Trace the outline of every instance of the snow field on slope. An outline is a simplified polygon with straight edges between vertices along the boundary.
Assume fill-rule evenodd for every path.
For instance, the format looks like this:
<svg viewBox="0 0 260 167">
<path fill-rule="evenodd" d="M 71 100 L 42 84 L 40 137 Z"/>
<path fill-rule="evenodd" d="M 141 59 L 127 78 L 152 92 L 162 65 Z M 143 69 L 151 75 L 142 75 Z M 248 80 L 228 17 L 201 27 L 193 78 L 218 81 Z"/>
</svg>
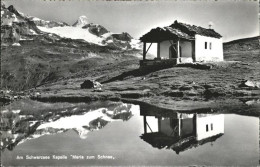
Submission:
<svg viewBox="0 0 260 167">
<path fill-rule="evenodd" d="M 88 42 L 100 45 L 102 45 L 103 38 L 98 37 L 95 35 L 91 34 L 88 30 L 89 29 L 83 29 L 79 27 L 73 27 L 69 26 L 59 27 L 48 28 L 39 26 L 37 26 L 40 30 L 45 32 L 52 33 L 56 34 L 62 37 L 74 39 L 82 39 Z"/>
</svg>

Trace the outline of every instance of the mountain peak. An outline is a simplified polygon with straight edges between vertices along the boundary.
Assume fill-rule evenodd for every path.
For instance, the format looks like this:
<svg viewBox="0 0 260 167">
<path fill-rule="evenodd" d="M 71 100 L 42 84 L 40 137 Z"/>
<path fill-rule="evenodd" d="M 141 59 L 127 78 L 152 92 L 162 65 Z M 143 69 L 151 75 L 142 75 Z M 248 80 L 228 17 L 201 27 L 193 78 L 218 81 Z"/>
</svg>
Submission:
<svg viewBox="0 0 260 167">
<path fill-rule="evenodd" d="M 86 25 L 87 23 L 88 25 L 88 18 L 87 17 L 83 15 L 84 16 L 80 16 L 77 21 L 73 24 L 73 26 L 78 27 L 82 27 Z"/>
<path fill-rule="evenodd" d="M 4 2 L 1 1 L 1 8 L 5 8 L 5 6 Z"/>
<path fill-rule="evenodd" d="M 18 12 L 17 11 L 13 5 L 10 5 L 8 8 L 9 11 L 14 13 Z"/>
<path fill-rule="evenodd" d="M 23 17 L 23 13 L 19 12 L 13 5 L 10 5 L 7 9 L 11 12 L 18 16 Z"/>
</svg>

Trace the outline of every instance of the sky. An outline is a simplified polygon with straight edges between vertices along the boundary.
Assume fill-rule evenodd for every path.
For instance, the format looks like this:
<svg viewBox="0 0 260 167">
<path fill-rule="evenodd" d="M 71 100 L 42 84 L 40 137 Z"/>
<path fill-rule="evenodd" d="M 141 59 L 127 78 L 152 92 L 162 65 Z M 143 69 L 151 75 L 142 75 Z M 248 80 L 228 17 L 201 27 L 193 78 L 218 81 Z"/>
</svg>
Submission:
<svg viewBox="0 0 260 167">
<path fill-rule="evenodd" d="M 256 0 L 176 0 L 167 0 L 119 1 L 83 0 L 3 0 L 6 6 L 14 5 L 17 10 L 31 16 L 35 16 L 45 20 L 63 21 L 71 25 L 76 21 L 78 17 L 83 15 L 87 16 L 90 22 L 102 25 L 110 31 L 115 33 L 128 32 L 132 37 L 139 38 L 153 28 L 160 26 L 167 26 L 171 24 L 176 20 L 186 23 L 200 26 L 208 28 L 209 23 L 214 23 L 212 28 L 223 36 L 223 41 L 225 42 L 236 39 L 251 37 L 259 35 L 259 20 L 258 16 L 259 10 L 259 2 Z"/>
</svg>

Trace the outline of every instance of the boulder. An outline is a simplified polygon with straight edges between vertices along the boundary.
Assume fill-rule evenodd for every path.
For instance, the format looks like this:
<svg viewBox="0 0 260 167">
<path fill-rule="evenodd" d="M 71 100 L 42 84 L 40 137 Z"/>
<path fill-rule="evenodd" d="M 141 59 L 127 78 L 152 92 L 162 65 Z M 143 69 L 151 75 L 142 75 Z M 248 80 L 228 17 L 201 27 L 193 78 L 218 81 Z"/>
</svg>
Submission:
<svg viewBox="0 0 260 167">
<path fill-rule="evenodd" d="M 101 89 L 102 86 L 101 83 L 98 82 L 93 80 L 86 80 L 80 85 L 81 87 L 81 89 L 91 89 L 92 88 Z"/>
<path fill-rule="evenodd" d="M 94 88 L 94 81 L 89 80 L 85 80 L 80 86 L 81 86 L 81 89 L 89 89 Z"/>
<path fill-rule="evenodd" d="M 260 88 L 260 82 L 258 82 L 246 80 L 244 82 L 243 80 L 239 86 L 240 87 L 247 87 L 256 88 Z"/>
</svg>

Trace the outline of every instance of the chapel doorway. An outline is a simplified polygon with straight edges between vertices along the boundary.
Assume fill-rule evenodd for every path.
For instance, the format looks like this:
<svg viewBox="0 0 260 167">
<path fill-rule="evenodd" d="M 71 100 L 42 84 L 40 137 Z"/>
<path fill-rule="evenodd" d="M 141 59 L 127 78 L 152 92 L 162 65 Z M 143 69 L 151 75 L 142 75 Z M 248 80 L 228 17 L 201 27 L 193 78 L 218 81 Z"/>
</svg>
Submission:
<svg viewBox="0 0 260 167">
<path fill-rule="evenodd" d="M 169 51 L 169 57 L 170 59 L 174 59 L 178 58 L 178 53 L 177 44 L 172 44 L 171 46 L 170 44 Z M 181 47 L 179 47 L 180 56 L 181 58 Z"/>
</svg>

